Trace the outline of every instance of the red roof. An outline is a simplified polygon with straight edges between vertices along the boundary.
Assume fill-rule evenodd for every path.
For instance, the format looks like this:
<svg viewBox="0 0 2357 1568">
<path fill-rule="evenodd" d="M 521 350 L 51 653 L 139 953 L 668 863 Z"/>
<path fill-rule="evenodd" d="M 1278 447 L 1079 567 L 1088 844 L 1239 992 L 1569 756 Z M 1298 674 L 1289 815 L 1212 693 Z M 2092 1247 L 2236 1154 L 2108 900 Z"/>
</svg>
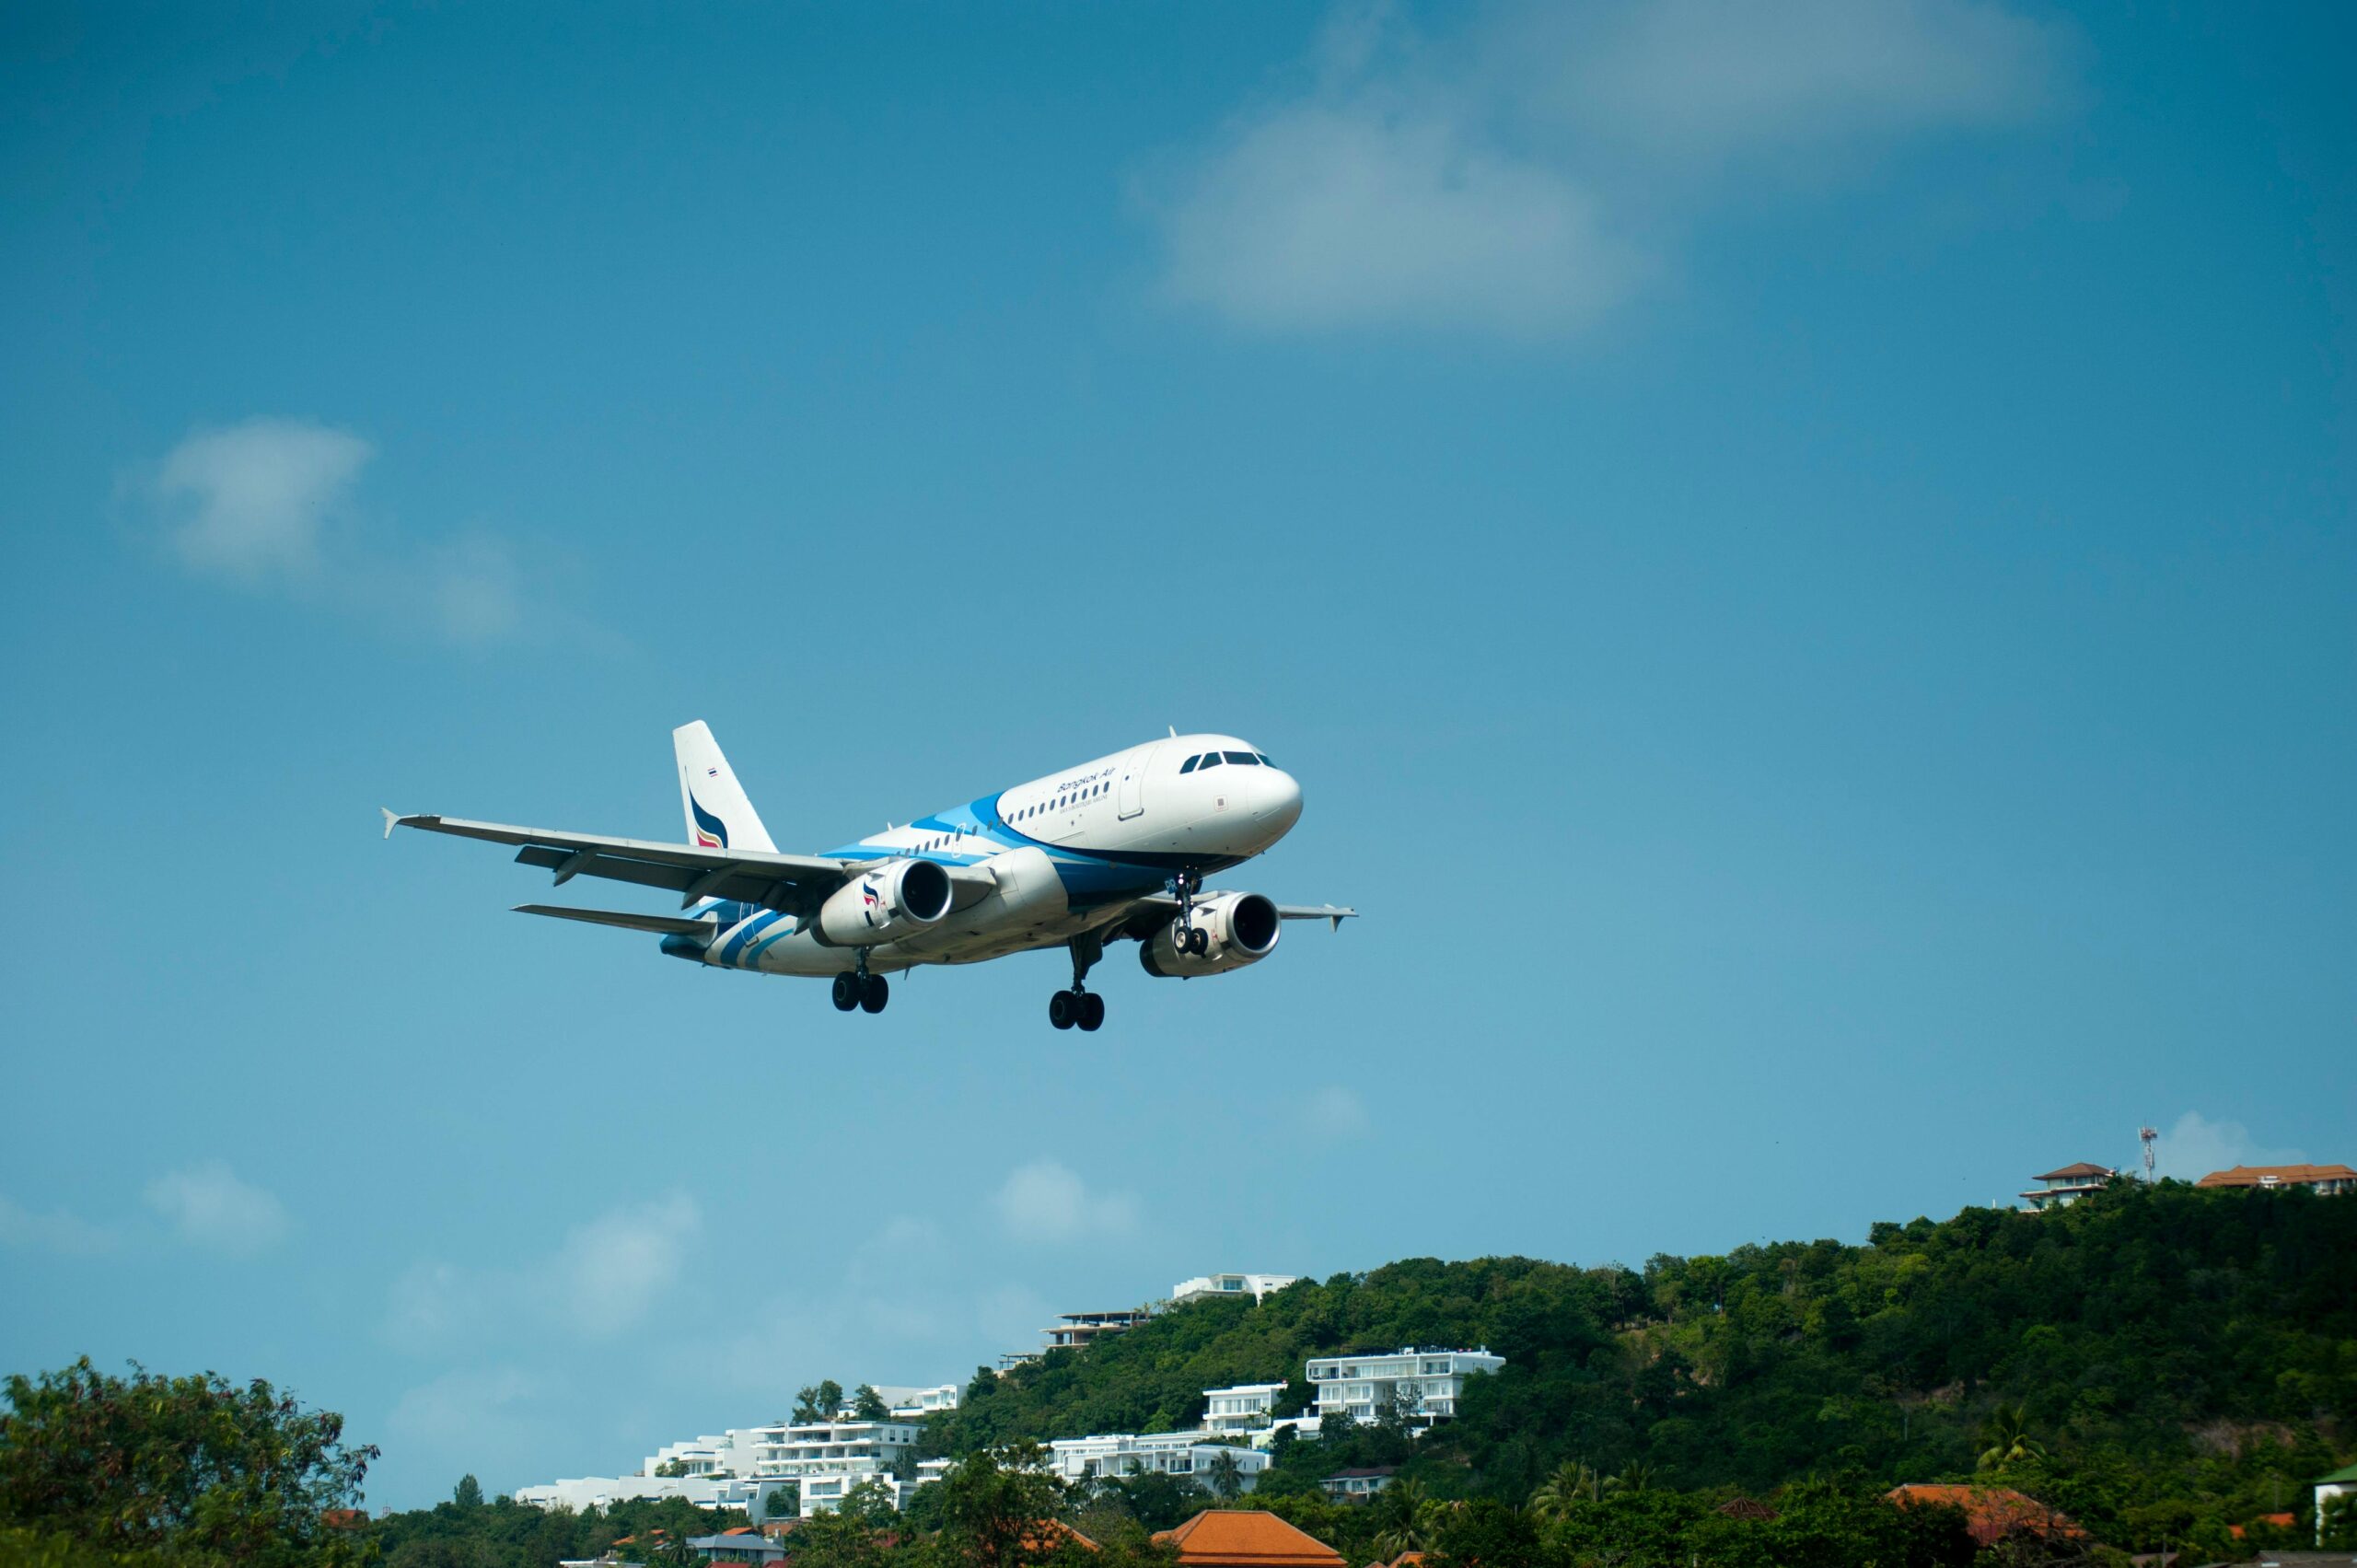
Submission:
<svg viewBox="0 0 2357 1568">
<path fill-rule="evenodd" d="M 2011 1488 L 1949 1484 L 1908 1484 L 1894 1488 L 1885 1496 L 1896 1504 L 1940 1504 L 1958 1507 L 1965 1513 L 1968 1531 L 1980 1547 L 1988 1547 L 2021 1528 L 2040 1535 L 2082 1537 L 2086 1533 L 2061 1513 Z"/>
<path fill-rule="evenodd" d="M 2279 1512 L 2260 1516 L 2251 1523 L 2265 1524 L 2285 1529 L 2291 1528 L 2295 1523 L 2295 1516 L 2289 1512 Z M 2247 1525 L 2237 1524 L 2229 1527 L 2231 1538 L 2241 1539 L 2246 1537 Z"/>
<path fill-rule="evenodd" d="M 1176 1546 L 1183 1568 L 1203 1564 L 1236 1565 L 1239 1568 L 1341 1568 L 1343 1559 L 1338 1551 L 1271 1513 L 1262 1510 L 1207 1509 L 1172 1529 L 1155 1534 L 1154 1540 Z"/>
<path fill-rule="evenodd" d="M 2197 1187 L 2209 1188 L 2301 1184 L 2331 1180 L 2357 1180 L 2357 1170 L 2346 1165 L 2301 1165 L 2258 1167 L 2237 1166 L 2227 1170 L 2209 1173 L 2196 1182 Z"/>
<path fill-rule="evenodd" d="M 2105 1179 L 2116 1174 L 2111 1168 L 2083 1161 L 2032 1178 L 2040 1181 L 2072 1179 Z"/>
</svg>

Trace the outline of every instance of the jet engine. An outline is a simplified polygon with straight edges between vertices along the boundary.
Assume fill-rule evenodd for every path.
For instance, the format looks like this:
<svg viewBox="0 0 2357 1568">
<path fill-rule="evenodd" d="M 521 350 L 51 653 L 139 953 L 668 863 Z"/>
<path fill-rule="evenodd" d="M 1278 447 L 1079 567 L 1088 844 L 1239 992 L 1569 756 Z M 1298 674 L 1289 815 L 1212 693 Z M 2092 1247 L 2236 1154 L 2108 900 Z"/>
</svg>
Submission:
<svg viewBox="0 0 2357 1568">
<path fill-rule="evenodd" d="M 818 937 L 830 946 L 869 947 L 895 941 L 937 924 L 949 912 L 952 900 L 951 881 L 940 864 L 924 860 L 897 860 L 859 875 L 831 894 L 820 908 L 816 923 Z"/>
<path fill-rule="evenodd" d="M 1259 961 L 1274 950 L 1282 932 L 1277 908 L 1267 897 L 1255 893 L 1225 893 L 1197 902 L 1194 907 L 1194 926 L 1208 937 L 1208 946 L 1201 954 L 1179 951 L 1176 920 L 1140 944 L 1142 963 L 1147 973 L 1163 978 L 1186 978 L 1220 973 Z"/>
</svg>

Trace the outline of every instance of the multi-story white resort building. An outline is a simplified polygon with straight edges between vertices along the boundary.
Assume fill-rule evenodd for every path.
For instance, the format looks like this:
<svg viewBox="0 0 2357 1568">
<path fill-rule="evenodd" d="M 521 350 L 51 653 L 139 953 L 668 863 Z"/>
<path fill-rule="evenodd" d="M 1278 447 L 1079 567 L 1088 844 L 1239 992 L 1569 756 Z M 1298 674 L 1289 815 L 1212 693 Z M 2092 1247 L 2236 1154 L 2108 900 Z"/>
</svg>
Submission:
<svg viewBox="0 0 2357 1568">
<path fill-rule="evenodd" d="M 1398 1400 L 1409 1402 L 1411 1423 L 1420 1430 L 1454 1416 L 1468 1377 L 1493 1373 L 1504 1365 L 1504 1358 L 1480 1349 L 1470 1351 L 1406 1347 L 1397 1353 L 1313 1358 L 1306 1363 L 1306 1377 L 1317 1392 L 1317 1410 L 1321 1421 L 1343 1411 L 1360 1423 L 1376 1420 Z"/>
<path fill-rule="evenodd" d="M 1144 1308 L 1061 1314 L 1058 1324 L 1041 1331 L 1047 1348 L 1086 1349 L 1099 1339 L 1127 1331 L 1146 1322 L 1152 1315 Z"/>
<path fill-rule="evenodd" d="M 1249 1437 L 1251 1434 L 1271 1426 L 1273 1405 L 1285 1390 L 1282 1382 L 1234 1386 L 1205 1390 L 1206 1408 L 1201 1429 L 1214 1435 Z"/>
<path fill-rule="evenodd" d="M 749 1478 L 755 1474 L 757 1429 L 745 1428 L 670 1444 L 645 1459 L 641 1472 L 646 1476 L 721 1477 Z"/>
<path fill-rule="evenodd" d="M 1152 1473 L 1189 1477 L 1207 1486 L 1223 1455 L 1234 1460 L 1241 1488 L 1249 1491 L 1271 1459 L 1266 1452 L 1213 1442 L 1201 1431 L 1140 1434 L 1099 1434 L 1051 1442 L 1051 1468 L 1067 1482 Z"/>
<path fill-rule="evenodd" d="M 879 1388 L 877 1391 L 884 1398 L 893 1416 L 905 1420 L 913 1419 L 958 1408 L 961 1393 L 959 1384 L 949 1383 L 928 1388 Z"/>
<path fill-rule="evenodd" d="M 1180 1282 L 1173 1288 L 1171 1301 L 1176 1305 L 1207 1297 L 1237 1297 L 1248 1294 L 1257 1302 L 1268 1294 L 1280 1290 L 1297 1282 L 1300 1276 L 1265 1273 L 1222 1273 L 1197 1277 Z"/>
<path fill-rule="evenodd" d="M 617 1501 L 680 1498 L 707 1509 L 744 1509 L 757 1520 L 764 1516 L 769 1496 L 783 1483 L 777 1481 L 719 1476 L 656 1477 L 641 1475 L 614 1478 L 576 1478 L 519 1488 L 512 1494 L 518 1504 L 544 1508 L 562 1507 L 579 1512 L 592 1506 L 604 1507 Z"/>
<path fill-rule="evenodd" d="M 842 1416 L 832 1420 L 803 1423 L 783 1423 L 757 1430 L 755 1475 L 762 1480 L 794 1481 L 799 1484 L 801 1517 L 833 1509 L 861 1481 L 877 1479 L 892 1486 L 896 1503 L 903 1501 L 915 1481 L 900 1482 L 902 1471 L 914 1471 L 913 1454 L 921 1428 L 912 1421 L 895 1418 L 878 1421 Z"/>
</svg>

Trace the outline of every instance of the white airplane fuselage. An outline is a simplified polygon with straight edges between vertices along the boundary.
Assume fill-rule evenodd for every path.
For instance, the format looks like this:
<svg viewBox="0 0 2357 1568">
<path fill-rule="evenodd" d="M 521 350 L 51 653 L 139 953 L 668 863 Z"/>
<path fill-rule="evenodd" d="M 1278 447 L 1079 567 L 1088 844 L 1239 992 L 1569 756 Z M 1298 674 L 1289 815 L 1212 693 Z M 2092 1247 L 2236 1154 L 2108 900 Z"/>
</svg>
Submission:
<svg viewBox="0 0 2357 1568">
<path fill-rule="evenodd" d="M 761 906 L 711 900 L 688 912 L 717 923 L 711 940 L 666 937 L 665 951 L 719 967 L 823 977 L 865 965 L 871 972 L 894 972 L 918 965 L 970 963 L 1036 947 L 1059 946 L 1106 923 L 1141 900 L 1163 894 L 1175 875 L 1213 875 L 1268 850 L 1296 823 L 1303 808 L 1300 784 L 1246 741 L 1226 735 L 1197 734 L 1153 741 L 1051 773 L 828 852 L 847 861 L 918 861 L 987 870 L 994 884 L 986 894 L 923 930 L 888 943 L 856 947 L 830 941 L 815 923 Z"/>
</svg>

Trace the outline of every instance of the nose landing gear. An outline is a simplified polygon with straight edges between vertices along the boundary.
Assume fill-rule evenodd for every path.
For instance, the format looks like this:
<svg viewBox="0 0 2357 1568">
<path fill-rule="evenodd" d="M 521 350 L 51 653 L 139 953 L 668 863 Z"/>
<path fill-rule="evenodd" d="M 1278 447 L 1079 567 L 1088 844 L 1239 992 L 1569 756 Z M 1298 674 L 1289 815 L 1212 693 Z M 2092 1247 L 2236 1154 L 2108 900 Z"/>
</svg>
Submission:
<svg viewBox="0 0 2357 1568">
<path fill-rule="evenodd" d="M 1207 953 L 1210 943 L 1208 931 L 1195 924 L 1193 919 L 1193 899 L 1202 887 L 1200 874 L 1184 869 L 1169 881 L 1167 888 L 1179 902 L 1179 911 L 1173 934 L 1173 946 L 1178 952 L 1199 957 Z"/>
<path fill-rule="evenodd" d="M 1103 1025 L 1106 1010 L 1103 996 L 1085 990 L 1085 975 L 1103 957 L 1102 938 L 1093 933 L 1074 936 L 1069 944 L 1074 964 L 1074 980 L 1071 989 L 1052 993 L 1049 1010 L 1051 1025 L 1060 1031 L 1077 1027 L 1085 1032 L 1094 1032 Z"/>
</svg>

